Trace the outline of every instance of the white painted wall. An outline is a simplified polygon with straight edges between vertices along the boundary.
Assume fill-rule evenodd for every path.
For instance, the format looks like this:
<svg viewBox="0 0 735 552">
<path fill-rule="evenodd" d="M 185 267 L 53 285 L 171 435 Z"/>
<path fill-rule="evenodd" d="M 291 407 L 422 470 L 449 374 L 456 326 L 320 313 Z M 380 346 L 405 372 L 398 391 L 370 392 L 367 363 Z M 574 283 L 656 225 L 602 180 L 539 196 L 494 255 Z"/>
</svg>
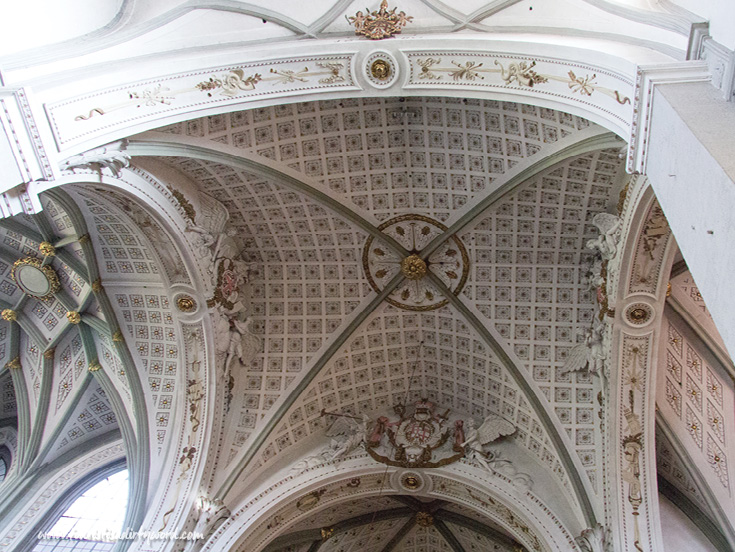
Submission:
<svg viewBox="0 0 735 552">
<path fill-rule="evenodd" d="M 5 24 L 0 24 L 0 57 L 30 49 L 60 42 L 87 34 L 107 25 L 115 16 L 120 8 L 123 0 L 25 0 L 21 2 L 2 2 L 2 18 Z"/>
<path fill-rule="evenodd" d="M 673 503 L 659 493 L 659 507 L 664 546 L 664 552 L 717 552 L 717 550 L 707 538 L 691 520 Z"/>
<path fill-rule="evenodd" d="M 715 40 L 731 50 L 735 50 L 735 2 L 732 0 L 674 0 L 674 3 L 702 17 L 710 22 L 710 33 Z"/>
</svg>

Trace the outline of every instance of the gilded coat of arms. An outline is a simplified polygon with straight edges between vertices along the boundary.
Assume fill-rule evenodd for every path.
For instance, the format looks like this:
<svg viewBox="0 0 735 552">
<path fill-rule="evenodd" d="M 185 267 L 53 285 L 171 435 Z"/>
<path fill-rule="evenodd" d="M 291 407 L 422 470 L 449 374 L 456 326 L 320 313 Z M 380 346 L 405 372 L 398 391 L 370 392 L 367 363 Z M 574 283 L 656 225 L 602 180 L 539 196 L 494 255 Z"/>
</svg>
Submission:
<svg viewBox="0 0 735 552">
<path fill-rule="evenodd" d="M 416 402 L 410 411 L 403 404 L 393 407 L 400 419 L 393 421 L 383 416 L 379 417 L 366 443 L 366 449 L 373 458 L 380 462 L 395 466 L 419 468 L 436 467 L 457 461 L 464 456 L 462 421 L 458 420 L 452 425 L 448 420 L 448 411 L 442 414 L 434 413 L 434 404 L 425 399 Z"/>
</svg>

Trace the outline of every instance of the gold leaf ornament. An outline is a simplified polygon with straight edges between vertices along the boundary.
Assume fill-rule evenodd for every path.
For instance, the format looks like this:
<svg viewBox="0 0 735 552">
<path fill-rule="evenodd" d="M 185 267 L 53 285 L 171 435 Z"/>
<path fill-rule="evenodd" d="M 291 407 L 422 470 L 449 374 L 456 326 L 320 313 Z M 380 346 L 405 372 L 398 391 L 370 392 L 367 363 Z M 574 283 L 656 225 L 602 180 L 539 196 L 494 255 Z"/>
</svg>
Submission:
<svg viewBox="0 0 735 552">
<path fill-rule="evenodd" d="M 348 23 L 354 27 L 356 35 L 361 35 L 373 40 L 378 40 L 390 37 L 401 32 L 404 27 L 413 20 L 413 16 L 407 16 L 403 10 L 396 14 L 398 7 L 388 10 L 388 4 L 387 0 L 382 0 L 379 10 L 375 10 L 371 12 L 366 9 L 364 14 L 361 10 L 351 17 L 346 17 Z"/>
</svg>

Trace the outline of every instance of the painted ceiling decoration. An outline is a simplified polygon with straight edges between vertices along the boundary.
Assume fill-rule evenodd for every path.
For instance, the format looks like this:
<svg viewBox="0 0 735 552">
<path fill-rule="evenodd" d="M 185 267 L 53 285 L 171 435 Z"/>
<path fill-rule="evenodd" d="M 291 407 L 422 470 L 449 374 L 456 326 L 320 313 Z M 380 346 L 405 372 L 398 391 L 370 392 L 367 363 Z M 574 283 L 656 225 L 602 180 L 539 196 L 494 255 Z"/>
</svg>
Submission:
<svg viewBox="0 0 735 552">
<path fill-rule="evenodd" d="M 661 549 L 659 493 L 686 514 L 719 552 L 735 547 L 734 366 L 646 175 L 652 124 L 662 83 L 710 83 L 724 92 L 728 59 L 701 18 L 670 1 L 566 0 L 552 4 L 502 0 L 447 4 L 436 0 L 272 2 L 136 2 L 121 0 L 59 35 L 65 42 L 14 53 L 0 60 L 0 128 L 16 132 L 8 150 L 15 159 L 0 206 L 0 456 L 9 469 L 0 487 L 0 548 L 24 550 L 90 479 L 127 467 L 131 488 L 124 526 L 134 531 L 202 533 L 201 539 L 184 543 L 162 540 L 120 542 L 118 552 L 480 552 L 593 552 Z"/>
</svg>

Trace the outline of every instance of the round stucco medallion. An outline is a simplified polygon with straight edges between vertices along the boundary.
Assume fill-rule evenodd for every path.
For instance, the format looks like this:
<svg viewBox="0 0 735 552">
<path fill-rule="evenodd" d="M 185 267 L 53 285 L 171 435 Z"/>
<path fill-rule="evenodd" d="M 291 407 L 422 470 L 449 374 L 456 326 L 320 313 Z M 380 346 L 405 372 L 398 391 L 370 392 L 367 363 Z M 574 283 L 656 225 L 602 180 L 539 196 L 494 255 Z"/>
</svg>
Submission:
<svg viewBox="0 0 735 552">
<path fill-rule="evenodd" d="M 398 76 L 399 70 L 398 64 L 393 56 L 387 52 L 383 51 L 375 51 L 366 58 L 364 66 L 364 74 L 370 84 L 377 88 L 387 88 L 394 84 Z"/>
<path fill-rule="evenodd" d="M 428 492 L 431 485 L 430 480 L 420 473 L 416 471 L 408 471 L 402 470 L 393 474 L 391 478 L 393 488 L 399 491 L 412 493 L 423 492 L 423 493 Z"/>
<path fill-rule="evenodd" d="M 11 277 L 23 293 L 38 299 L 48 299 L 60 290 L 60 283 L 57 275 L 53 268 L 48 265 L 44 265 L 42 260 L 34 257 L 26 257 L 15 262 L 11 273 Z"/>
<path fill-rule="evenodd" d="M 625 309 L 625 319 L 628 324 L 637 327 L 641 327 L 647 325 L 653 319 L 653 310 L 651 306 L 645 303 L 638 302 L 630 305 Z"/>
<path fill-rule="evenodd" d="M 378 237 L 370 236 L 366 241 L 363 251 L 363 267 L 370 286 L 379 293 L 399 274 L 403 279 L 386 299 L 388 303 L 405 310 L 426 311 L 437 309 L 448 303 L 443 291 L 436 286 L 433 279 L 438 278 L 448 290 L 457 295 L 462 291 L 469 274 L 469 255 L 461 239 L 455 235 L 449 236 L 428 255 L 422 256 L 422 250 L 445 232 L 448 228 L 437 220 L 418 214 L 406 214 L 385 221 L 377 229 L 392 241 L 388 242 Z M 390 242 L 397 243 L 404 249 L 400 253 L 390 246 Z"/>
</svg>

